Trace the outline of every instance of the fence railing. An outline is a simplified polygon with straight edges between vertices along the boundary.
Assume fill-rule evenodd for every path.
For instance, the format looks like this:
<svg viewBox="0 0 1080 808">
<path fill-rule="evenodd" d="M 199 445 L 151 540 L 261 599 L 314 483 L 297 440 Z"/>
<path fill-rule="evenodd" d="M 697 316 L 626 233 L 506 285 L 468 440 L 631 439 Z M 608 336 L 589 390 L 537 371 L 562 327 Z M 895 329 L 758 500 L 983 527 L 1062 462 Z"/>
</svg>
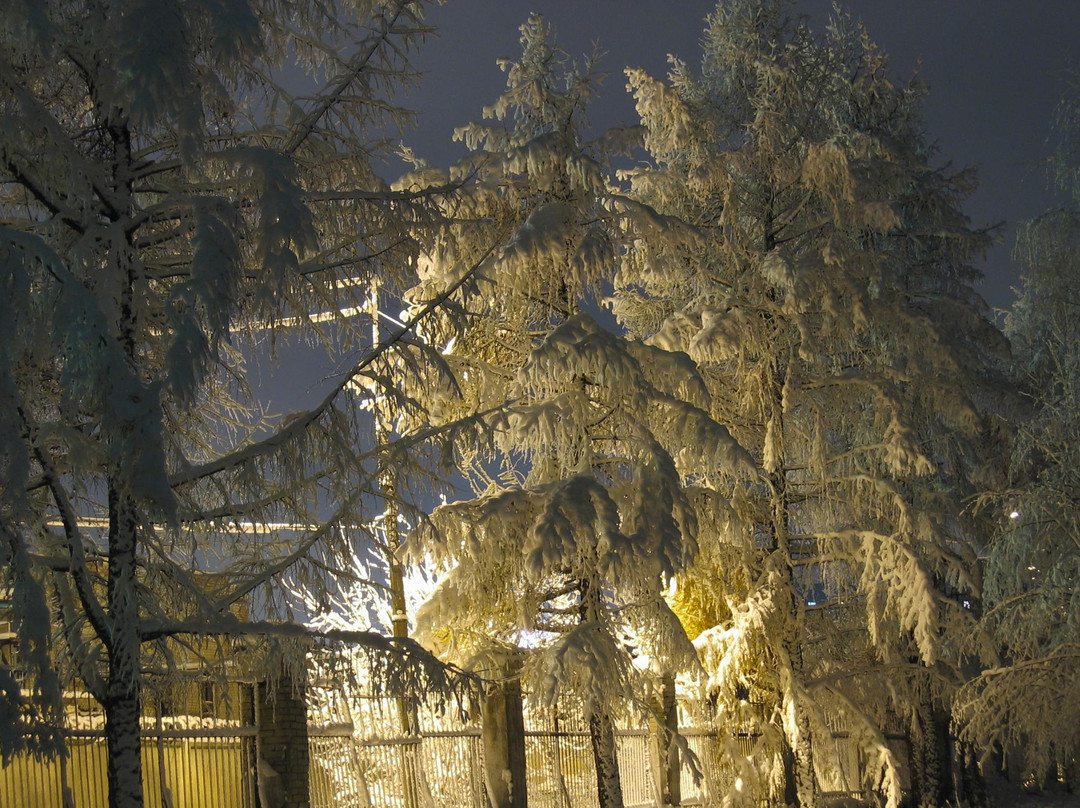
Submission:
<svg viewBox="0 0 1080 808">
<path fill-rule="evenodd" d="M 447 805 L 456 808 L 486 808 L 480 731 L 471 729 L 377 739 L 356 738 L 349 727 L 332 727 L 309 730 L 311 768 L 309 782 L 311 808 L 424 808 Z"/>
<path fill-rule="evenodd" d="M 458 808 L 487 808 L 484 780 L 484 764 L 480 729 L 469 728 L 382 739 L 359 739 L 347 725 L 310 730 L 311 765 L 310 784 L 311 808 L 429 808 L 434 805 Z M 596 808 L 597 787 L 590 735 L 584 731 L 526 731 L 525 738 L 527 784 L 530 808 Z M 618 730 L 615 739 L 625 808 L 650 808 L 659 804 L 648 730 Z M 719 805 L 731 778 L 722 768 L 716 732 L 690 729 L 682 733 L 696 758 L 701 776 L 697 778 L 685 761 L 682 771 L 682 803 L 688 805 Z"/>
<path fill-rule="evenodd" d="M 372 699 L 351 712 L 357 724 L 337 718 L 338 724 L 308 727 L 309 763 L 306 772 L 311 808 L 487 808 L 482 730 L 463 720 L 450 721 L 421 714 L 416 735 L 399 735 L 398 705 L 385 699 Z M 147 808 L 254 808 L 258 803 L 258 730 L 251 720 L 175 717 L 142 730 L 143 786 Z M 77 725 L 66 729 L 67 755 L 44 759 L 22 754 L 0 769 L 0 808 L 107 808 L 105 737 L 94 713 Z M 524 741 L 526 786 L 530 808 L 594 808 L 597 804 L 597 785 L 590 732 L 581 718 L 533 716 L 527 721 Z M 732 735 L 683 726 L 680 731 L 682 750 L 679 777 L 681 805 L 716 806 L 738 786 L 734 761 L 751 754 L 756 736 L 751 730 Z M 624 727 L 616 731 L 616 745 L 624 805 L 628 808 L 647 808 L 661 804 L 658 748 L 650 730 Z M 819 776 L 821 792 L 833 795 L 860 794 L 866 779 L 865 762 L 856 740 L 835 728 L 822 747 L 838 764 Z M 887 738 L 899 760 L 907 758 L 906 737 L 890 733 Z"/>
<path fill-rule="evenodd" d="M 469 728 L 382 739 L 362 739 L 347 725 L 309 729 L 310 764 L 309 783 L 311 808 L 487 808 L 481 730 Z M 256 808 L 256 730 L 254 726 L 199 729 L 143 730 L 143 785 L 147 808 Z M 43 759 L 21 754 L 0 770 L 0 806 L 104 808 L 108 805 L 104 734 L 95 730 L 72 730 L 67 734 L 68 756 Z M 530 808 L 593 808 L 597 805 L 595 772 L 590 737 L 586 731 L 527 731 L 525 741 Z M 697 774 L 684 756 L 681 771 L 681 805 L 718 806 L 735 785 L 735 775 L 724 747 L 729 743 L 748 748 L 751 738 L 725 740 L 712 730 L 682 729 L 681 734 L 696 763 Z M 621 730 L 615 735 L 625 808 L 650 808 L 659 804 L 650 735 L 646 730 Z M 820 783 L 824 792 L 856 795 L 861 773 L 857 750 L 849 739 L 838 733 L 832 740 L 846 776 L 841 781 Z"/>
</svg>

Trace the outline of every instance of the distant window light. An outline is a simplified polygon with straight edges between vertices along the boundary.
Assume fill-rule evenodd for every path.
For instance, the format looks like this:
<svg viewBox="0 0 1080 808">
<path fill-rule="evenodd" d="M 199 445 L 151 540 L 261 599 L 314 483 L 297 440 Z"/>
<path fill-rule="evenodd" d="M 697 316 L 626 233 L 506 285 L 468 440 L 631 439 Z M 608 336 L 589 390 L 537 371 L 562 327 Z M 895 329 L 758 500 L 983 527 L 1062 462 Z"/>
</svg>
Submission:
<svg viewBox="0 0 1080 808">
<path fill-rule="evenodd" d="M 971 603 L 969 600 L 965 600 L 961 603 L 965 609 L 971 609 Z"/>
<path fill-rule="evenodd" d="M 1021 514 L 1018 510 L 1014 510 L 1009 513 L 1009 518 L 1014 520 L 1020 518 Z"/>
<path fill-rule="evenodd" d="M 816 606 L 817 602 L 812 600 L 808 600 L 810 601 L 807 601 L 807 606 Z"/>
</svg>

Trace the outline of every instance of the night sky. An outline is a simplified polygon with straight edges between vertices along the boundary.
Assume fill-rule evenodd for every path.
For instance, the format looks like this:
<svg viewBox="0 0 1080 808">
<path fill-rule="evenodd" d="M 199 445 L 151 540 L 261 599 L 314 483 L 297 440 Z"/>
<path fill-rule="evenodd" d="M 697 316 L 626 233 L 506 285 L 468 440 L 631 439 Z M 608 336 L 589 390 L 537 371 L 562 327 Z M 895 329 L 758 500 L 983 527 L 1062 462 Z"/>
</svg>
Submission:
<svg viewBox="0 0 1080 808">
<path fill-rule="evenodd" d="M 975 226 L 1006 222 L 1001 240 L 981 267 L 987 277 L 980 291 L 992 307 L 1008 307 L 1021 270 L 1010 259 L 1016 223 L 1039 213 L 1055 201 L 1045 184 L 1049 128 L 1055 107 L 1069 85 L 1069 68 L 1080 65 L 1080 1 L 1067 0 L 865 0 L 845 5 L 868 26 L 871 35 L 892 58 L 892 78 L 904 79 L 918 67 L 931 92 L 924 108 L 927 130 L 940 147 L 938 163 L 978 167 L 980 187 L 966 205 Z M 415 64 L 426 73 L 421 85 L 405 99 L 405 104 L 420 113 L 419 130 L 408 134 L 404 140 L 432 164 L 444 166 L 465 152 L 452 138 L 453 128 L 479 118 L 481 108 L 494 101 L 506 84 L 495 59 L 519 56 L 518 28 L 532 10 L 541 13 L 556 28 L 559 45 L 575 58 L 591 52 L 596 42 L 606 54 L 599 67 L 608 75 L 591 117 L 597 128 L 636 123 L 632 101 L 624 89 L 623 67 L 642 67 L 655 76 L 665 76 L 669 52 L 697 66 L 704 17 L 716 7 L 712 0 L 453 0 L 433 10 L 428 20 L 441 30 L 420 52 Z M 799 0 L 798 9 L 809 16 L 814 31 L 821 32 L 831 6 L 830 0 Z"/>
</svg>

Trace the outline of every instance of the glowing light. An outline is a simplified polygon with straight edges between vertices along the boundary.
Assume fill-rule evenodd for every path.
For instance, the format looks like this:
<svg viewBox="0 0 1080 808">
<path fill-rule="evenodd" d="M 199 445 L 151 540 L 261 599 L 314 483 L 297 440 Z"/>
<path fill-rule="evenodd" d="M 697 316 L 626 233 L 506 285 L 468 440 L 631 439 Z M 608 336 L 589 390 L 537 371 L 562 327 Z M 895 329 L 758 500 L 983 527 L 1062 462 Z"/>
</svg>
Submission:
<svg viewBox="0 0 1080 808">
<path fill-rule="evenodd" d="M 741 777 L 737 777 L 735 781 L 735 788 L 737 792 L 742 792 L 744 785 L 743 781 Z"/>
<path fill-rule="evenodd" d="M 1014 510 L 1009 513 L 1009 518 L 1014 520 L 1019 518 L 1021 514 L 1018 510 Z"/>
</svg>

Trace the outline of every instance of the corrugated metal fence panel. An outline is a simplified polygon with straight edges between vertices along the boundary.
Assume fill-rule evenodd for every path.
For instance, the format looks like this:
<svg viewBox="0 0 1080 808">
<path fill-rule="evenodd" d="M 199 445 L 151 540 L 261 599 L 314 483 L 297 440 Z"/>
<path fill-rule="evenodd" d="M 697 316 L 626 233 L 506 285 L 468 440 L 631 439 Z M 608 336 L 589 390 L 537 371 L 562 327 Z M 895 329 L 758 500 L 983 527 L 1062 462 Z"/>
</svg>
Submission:
<svg viewBox="0 0 1080 808">
<path fill-rule="evenodd" d="M 143 787 L 146 808 L 161 808 L 166 805 L 161 777 L 174 805 L 189 808 L 254 808 L 254 778 L 255 732 L 253 728 L 230 728 L 225 730 L 179 730 L 145 734 L 143 740 Z M 79 731 L 68 736 L 68 758 L 37 759 L 21 754 L 0 770 L 0 806 L 23 806 L 35 808 L 64 808 L 63 790 L 70 789 L 73 804 L 79 808 L 107 808 L 107 780 L 104 736 L 99 732 Z"/>
<path fill-rule="evenodd" d="M 239 729 L 234 732 L 226 730 L 175 730 L 143 736 L 144 791 L 147 808 L 166 808 L 170 805 L 197 808 L 249 808 L 254 805 L 255 730 L 250 728 L 241 734 Z"/>
<path fill-rule="evenodd" d="M 0 806 L 55 806 L 62 808 L 63 804 L 62 800 L 60 766 L 57 759 L 36 759 L 31 756 L 21 754 L 15 756 L 7 765 L 0 768 Z"/>
</svg>

